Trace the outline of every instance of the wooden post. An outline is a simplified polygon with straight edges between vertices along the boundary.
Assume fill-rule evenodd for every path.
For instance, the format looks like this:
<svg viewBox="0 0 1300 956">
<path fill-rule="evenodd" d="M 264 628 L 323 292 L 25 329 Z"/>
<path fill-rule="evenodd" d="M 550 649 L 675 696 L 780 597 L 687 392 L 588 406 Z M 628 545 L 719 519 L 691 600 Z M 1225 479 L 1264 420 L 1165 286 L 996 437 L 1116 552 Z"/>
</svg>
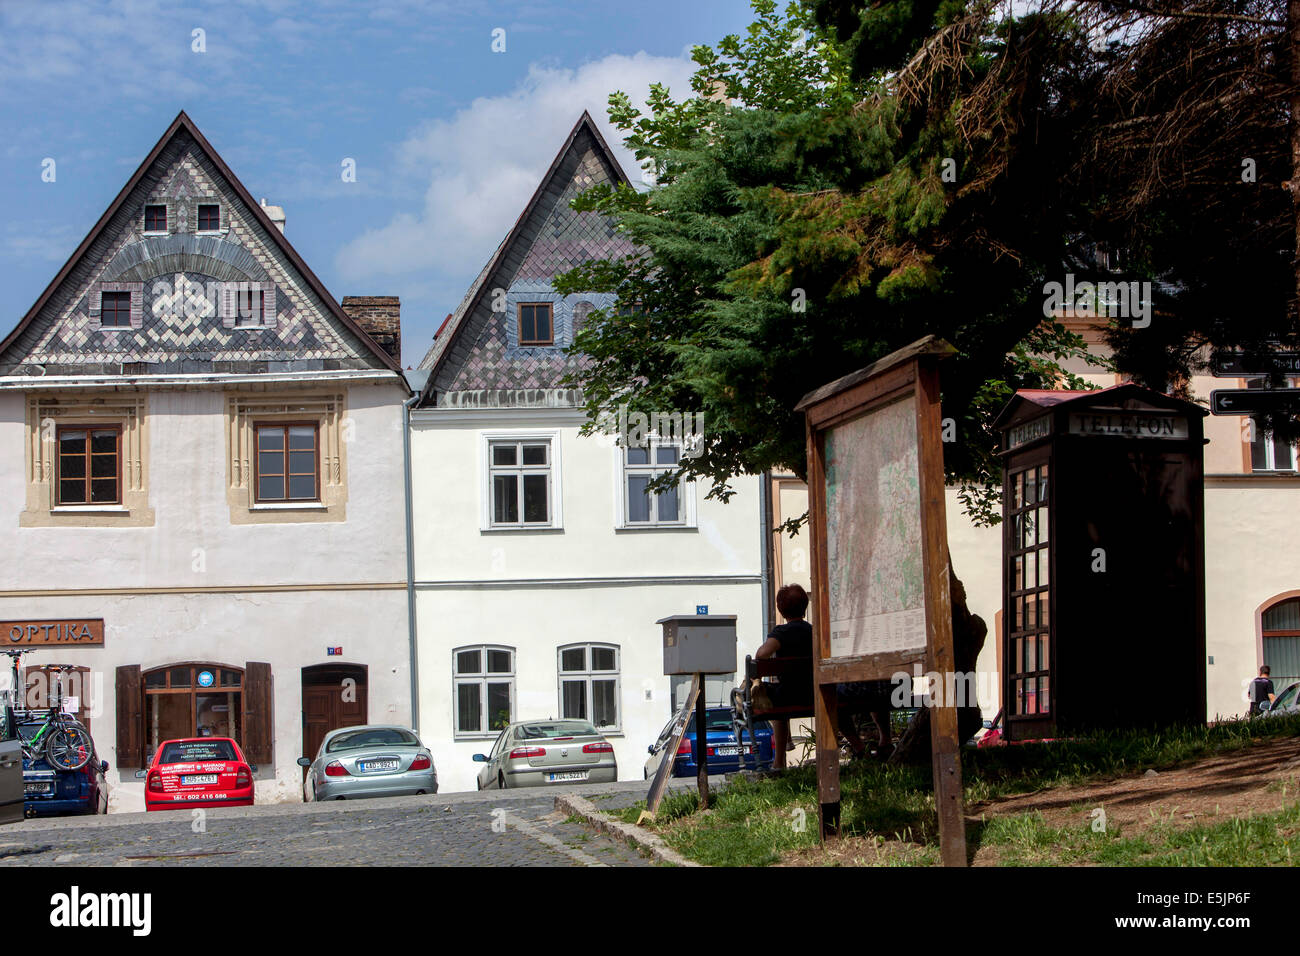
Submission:
<svg viewBox="0 0 1300 956">
<path fill-rule="evenodd" d="M 932 749 L 932 764 L 942 863 L 946 866 L 967 866 L 957 702 L 947 691 L 958 687 L 953 646 L 949 553 L 947 543 L 938 368 L 932 363 L 923 363 L 917 368 L 917 417 L 918 447 L 921 463 L 919 485 L 922 507 L 923 562 L 927 613 L 927 670 L 940 675 L 942 700 L 931 701 L 930 725 Z M 925 468 L 924 463 L 938 462 L 937 466 Z"/>
<path fill-rule="evenodd" d="M 697 764 L 697 780 L 700 802 L 700 809 L 707 809 L 709 800 L 708 781 L 706 708 L 705 678 L 703 674 L 696 674 L 695 678 L 700 688 L 696 701 L 695 759 Z"/>
</svg>

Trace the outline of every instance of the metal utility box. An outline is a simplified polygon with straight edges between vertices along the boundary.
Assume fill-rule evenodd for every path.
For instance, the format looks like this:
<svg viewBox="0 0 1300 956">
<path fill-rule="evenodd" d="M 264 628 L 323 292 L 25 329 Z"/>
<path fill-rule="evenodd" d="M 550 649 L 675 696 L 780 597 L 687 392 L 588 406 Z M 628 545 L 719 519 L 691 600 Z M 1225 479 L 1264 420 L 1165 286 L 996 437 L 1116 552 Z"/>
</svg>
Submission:
<svg viewBox="0 0 1300 956">
<path fill-rule="evenodd" d="M 737 650 L 736 615 L 672 615 L 655 622 L 663 626 L 664 675 L 717 674 L 734 674 L 736 670 Z"/>
<path fill-rule="evenodd" d="M 1205 723 L 1206 715 L 1202 429 L 1204 408 L 1130 383 L 1094 391 L 1018 391 L 994 425 L 1002 432 L 1004 489 L 1002 676 L 1005 738 L 1014 741 L 1105 729 L 1122 729 Z"/>
</svg>

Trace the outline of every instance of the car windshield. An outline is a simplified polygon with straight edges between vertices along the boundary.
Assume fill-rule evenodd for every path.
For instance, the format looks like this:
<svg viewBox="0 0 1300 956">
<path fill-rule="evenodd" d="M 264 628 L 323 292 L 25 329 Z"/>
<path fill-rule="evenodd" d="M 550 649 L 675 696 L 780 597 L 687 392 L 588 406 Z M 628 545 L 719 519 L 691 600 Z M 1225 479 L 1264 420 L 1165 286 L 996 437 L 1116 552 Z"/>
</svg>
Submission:
<svg viewBox="0 0 1300 956">
<path fill-rule="evenodd" d="M 1298 693 L 1300 693 L 1300 683 L 1295 683 L 1286 688 L 1281 694 L 1277 696 L 1270 709 L 1279 711 L 1295 703 Z"/>
<path fill-rule="evenodd" d="M 238 761 L 233 744 L 226 740 L 190 740 L 166 743 L 163 747 L 159 763 L 164 764 L 210 761 Z"/>
<path fill-rule="evenodd" d="M 330 753 L 376 746 L 420 746 L 420 741 L 412 731 L 396 728 L 363 728 L 343 733 L 331 739 L 325 751 Z"/>
<path fill-rule="evenodd" d="M 557 721 L 538 722 L 523 724 L 518 728 L 518 735 L 520 739 L 542 739 L 581 736 L 598 735 L 597 729 L 590 722 L 578 720 L 561 720 Z"/>
</svg>

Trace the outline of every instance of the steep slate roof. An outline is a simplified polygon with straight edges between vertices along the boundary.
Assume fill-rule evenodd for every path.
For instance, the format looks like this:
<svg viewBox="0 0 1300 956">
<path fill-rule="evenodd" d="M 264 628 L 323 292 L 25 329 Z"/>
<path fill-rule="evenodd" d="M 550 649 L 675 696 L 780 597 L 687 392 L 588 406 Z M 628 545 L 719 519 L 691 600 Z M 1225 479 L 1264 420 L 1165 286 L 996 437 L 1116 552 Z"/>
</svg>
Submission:
<svg viewBox="0 0 1300 956">
<path fill-rule="evenodd" d="M 593 212 L 576 212 L 568 206 L 573 198 L 596 184 L 631 184 L 588 112 L 582 113 L 518 219 L 470 286 L 460 304 L 445 323 L 418 367 L 431 371 L 421 397 L 421 405 L 434 404 L 439 391 L 461 388 L 505 387 L 554 388 L 560 377 L 576 365 L 577 360 L 557 352 L 540 356 L 537 350 L 514 350 L 529 354 L 511 356 L 506 342 L 504 314 L 491 311 L 490 290 L 530 281 L 534 289 L 543 287 L 555 275 L 590 260 L 619 257 L 633 251 L 634 247 L 605 217 Z"/>
<path fill-rule="evenodd" d="M 16 328 L 0 342 L 0 375 L 41 374 L 51 366 L 56 374 L 133 375 L 179 372 L 216 372 L 243 373 L 351 368 L 401 370 L 400 366 L 348 316 L 194 124 L 182 110 Z M 275 327 L 258 329 L 224 327 L 218 315 L 195 319 L 176 312 L 179 296 L 197 294 L 204 280 L 275 282 L 277 310 Z M 143 281 L 146 300 L 154 280 L 185 275 L 186 283 L 155 315 L 146 303 L 142 322 L 138 328 L 102 331 L 90 317 L 92 291 L 100 281 Z M 197 234 L 184 226 L 160 237 L 143 237 L 139 211 L 146 202 L 167 202 L 187 211 L 204 200 L 222 205 L 222 235 Z"/>
</svg>

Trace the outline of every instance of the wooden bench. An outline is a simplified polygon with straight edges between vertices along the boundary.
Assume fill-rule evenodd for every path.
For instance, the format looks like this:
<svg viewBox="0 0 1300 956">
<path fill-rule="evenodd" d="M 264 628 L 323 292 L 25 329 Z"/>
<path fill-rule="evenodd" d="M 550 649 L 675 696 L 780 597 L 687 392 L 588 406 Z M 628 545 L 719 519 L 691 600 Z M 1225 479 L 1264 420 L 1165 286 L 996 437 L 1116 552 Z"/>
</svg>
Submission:
<svg viewBox="0 0 1300 956">
<path fill-rule="evenodd" d="M 811 658 L 776 658 L 757 660 L 747 654 L 743 684 L 732 691 L 733 724 L 738 742 L 742 742 L 742 728 L 749 732 L 750 739 L 754 740 L 754 721 L 806 718 L 814 716 L 811 676 Z M 806 701 L 802 698 L 763 709 L 753 699 L 753 680 L 763 677 L 777 677 L 787 691 L 787 698 L 794 695 L 788 692 L 800 681 L 806 683 Z"/>
</svg>

